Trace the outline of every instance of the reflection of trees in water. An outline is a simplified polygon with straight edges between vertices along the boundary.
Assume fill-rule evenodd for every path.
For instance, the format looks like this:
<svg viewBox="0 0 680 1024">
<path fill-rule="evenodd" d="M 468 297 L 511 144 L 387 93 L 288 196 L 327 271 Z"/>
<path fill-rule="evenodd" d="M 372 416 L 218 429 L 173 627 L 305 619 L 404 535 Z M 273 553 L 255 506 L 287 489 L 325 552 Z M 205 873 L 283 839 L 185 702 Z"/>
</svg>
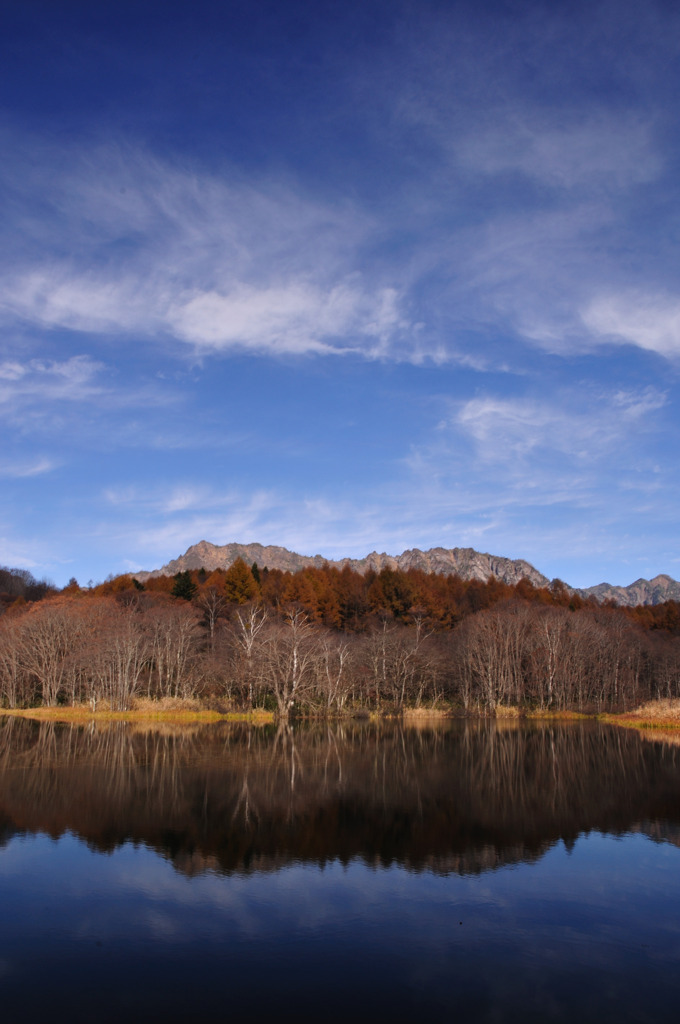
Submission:
<svg viewBox="0 0 680 1024">
<path fill-rule="evenodd" d="M 298 728 L 284 724 L 259 730 L 241 724 L 141 730 L 126 723 L 84 727 L 10 719 L 0 721 L 0 830 L 44 831 L 56 836 L 69 829 L 98 849 L 109 850 L 127 840 L 144 843 L 171 858 L 178 868 L 190 873 L 211 868 L 225 871 L 272 868 L 298 859 L 317 863 L 363 857 L 370 863 L 400 863 L 417 870 L 470 872 L 537 857 L 561 837 L 569 844 L 582 832 L 641 830 L 655 838 L 680 836 L 680 749 L 669 745 L 643 742 L 637 734 L 597 724 L 512 726 L 485 721 L 414 730 L 395 723 L 349 722 Z"/>
</svg>

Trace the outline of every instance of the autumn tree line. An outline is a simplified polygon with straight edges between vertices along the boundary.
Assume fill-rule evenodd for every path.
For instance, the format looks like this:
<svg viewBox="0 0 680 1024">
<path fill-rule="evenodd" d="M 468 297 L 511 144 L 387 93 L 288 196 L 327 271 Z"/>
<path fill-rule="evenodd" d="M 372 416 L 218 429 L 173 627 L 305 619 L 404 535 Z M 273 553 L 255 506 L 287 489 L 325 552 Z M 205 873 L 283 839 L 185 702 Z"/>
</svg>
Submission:
<svg viewBox="0 0 680 1024">
<path fill-rule="evenodd" d="M 512 586 L 492 578 L 485 582 L 412 569 L 362 573 L 328 566 L 291 573 L 236 561 L 228 570 L 191 571 L 139 580 L 126 574 L 83 589 L 74 579 L 60 592 L 23 571 L 0 568 L 0 702 L 6 707 L 87 703 L 93 708 L 128 709 L 136 698 L 196 700 L 220 710 L 271 709 L 282 719 L 294 714 L 337 714 L 369 710 L 399 714 L 407 708 L 448 707 L 490 715 L 507 706 L 552 711 L 625 710 L 651 698 L 680 696 L 680 605 L 676 602 L 626 609 L 580 597 L 559 581 L 540 589 L 525 579 Z"/>
</svg>

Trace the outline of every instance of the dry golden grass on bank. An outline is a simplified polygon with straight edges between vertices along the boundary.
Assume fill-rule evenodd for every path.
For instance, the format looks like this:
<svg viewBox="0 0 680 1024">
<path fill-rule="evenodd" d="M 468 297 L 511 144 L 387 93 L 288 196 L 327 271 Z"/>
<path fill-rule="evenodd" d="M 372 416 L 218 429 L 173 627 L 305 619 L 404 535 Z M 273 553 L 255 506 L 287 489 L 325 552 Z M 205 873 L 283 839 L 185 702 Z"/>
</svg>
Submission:
<svg viewBox="0 0 680 1024">
<path fill-rule="evenodd" d="M 497 705 L 495 709 L 495 717 L 498 719 L 519 719 L 521 715 L 520 709 L 516 706 L 504 705 Z"/>
<path fill-rule="evenodd" d="M 601 716 L 603 719 L 612 723 L 633 728 L 658 730 L 663 729 L 671 730 L 680 728 L 680 699 L 661 699 L 648 702 L 629 712 L 621 714 Z"/>
<path fill-rule="evenodd" d="M 676 721 L 680 724 L 680 699 L 659 699 L 642 705 L 630 713 L 631 717 L 643 718 L 647 720 L 661 720 L 665 721 L 672 720 Z"/>
<path fill-rule="evenodd" d="M 405 708 L 403 711 L 403 717 L 405 721 L 421 721 L 435 719 L 444 719 L 452 717 L 452 713 L 449 709 L 439 708 L 432 708 L 418 707 L 416 708 Z"/>
<path fill-rule="evenodd" d="M 588 719 L 593 717 L 593 715 L 585 714 L 580 712 L 564 710 L 552 710 L 547 709 L 543 710 L 534 710 L 527 712 L 526 716 L 528 720 L 549 721 L 578 721 Z"/>
<path fill-rule="evenodd" d="M 221 712 L 203 709 L 198 701 L 167 698 L 157 701 L 140 698 L 134 701 L 131 709 L 127 711 L 112 711 L 108 705 L 101 703 L 94 712 L 89 704 L 73 706 L 41 707 L 26 709 L 0 709 L 0 714 L 44 721 L 83 723 L 90 721 L 102 722 L 111 721 L 123 721 L 139 723 L 168 723 L 180 725 L 191 723 L 232 722 L 247 722 L 253 724 L 270 724 L 275 720 L 272 712 L 260 710 L 246 713 L 238 712 Z"/>
<path fill-rule="evenodd" d="M 478 708 L 466 711 L 461 708 L 408 708 L 403 710 L 402 715 L 404 721 L 425 721 L 435 719 L 478 719 L 482 720 L 495 719 L 500 722 L 516 722 L 520 720 L 578 721 L 591 718 L 595 716 L 574 711 L 554 710 L 536 710 L 528 711 L 515 705 L 497 705 L 493 713 L 486 713 Z"/>
<path fill-rule="evenodd" d="M 222 711 L 207 709 L 196 699 L 168 698 L 157 700 L 139 697 L 135 699 L 129 711 L 115 711 L 102 701 L 93 712 L 91 705 L 83 704 L 75 706 L 39 707 L 28 709 L 0 709 L 0 714 L 49 721 L 79 723 L 94 721 L 100 723 L 122 721 L 144 724 L 165 723 L 178 726 L 216 722 L 242 722 L 261 725 L 274 723 L 275 716 L 271 711 L 257 710 L 250 712 Z M 632 711 L 621 714 L 588 715 L 573 711 L 526 711 L 515 706 L 500 705 L 495 710 L 495 716 L 447 708 L 405 708 L 401 714 L 381 714 L 375 711 L 360 715 L 373 722 L 391 718 L 399 719 L 410 726 L 426 727 L 436 722 L 460 718 L 476 719 L 495 718 L 498 724 L 509 727 L 523 720 L 536 721 L 575 721 L 596 717 L 602 721 L 638 729 L 663 730 L 680 729 L 680 699 L 650 701 Z"/>
<path fill-rule="evenodd" d="M 179 713 L 195 713 L 205 711 L 205 707 L 196 699 L 191 698 L 167 697 L 156 699 L 145 697 L 136 697 L 132 699 L 131 711 L 153 715 L 166 712 Z"/>
</svg>

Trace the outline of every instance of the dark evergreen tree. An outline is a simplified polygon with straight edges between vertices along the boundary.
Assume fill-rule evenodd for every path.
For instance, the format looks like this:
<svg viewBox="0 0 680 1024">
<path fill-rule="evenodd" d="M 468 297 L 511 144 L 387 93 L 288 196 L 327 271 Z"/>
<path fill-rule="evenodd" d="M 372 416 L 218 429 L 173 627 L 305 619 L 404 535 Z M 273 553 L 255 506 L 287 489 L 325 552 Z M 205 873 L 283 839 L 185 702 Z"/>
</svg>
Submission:
<svg viewBox="0 0 680 1024">
<path fill-rule="evenodd" d="M 192 579 L 189 570 L 182 572 L 178 572 L 174 577 L 174 583 L 172 591 L 172 596 L 186 600 L 191 601 L 198 588 Z"/>
</svg>

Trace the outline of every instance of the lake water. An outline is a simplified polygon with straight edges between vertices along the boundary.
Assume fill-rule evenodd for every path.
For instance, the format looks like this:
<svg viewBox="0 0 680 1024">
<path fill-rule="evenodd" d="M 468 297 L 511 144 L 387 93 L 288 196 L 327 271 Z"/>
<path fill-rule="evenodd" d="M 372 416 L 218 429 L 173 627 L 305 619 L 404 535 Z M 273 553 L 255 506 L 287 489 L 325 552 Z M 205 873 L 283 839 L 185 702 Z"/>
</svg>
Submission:
<svg viewBox="0 0 680 1024">
<path fill-rule="evenodd" d="M 120 722 L 104 727 L 43 724 L 0 718 L 0 1006 L 7 1021 L 233 1020 L 314 1021 L 378 1020 L 489 1021 L 676 1021 L 680 1005 L 680 745 L 595 723 L 523 726 L 474 722 L 412 727 L 364 722 L 287 729 L 211 726 L 147 729 Z"/>
</svg>

